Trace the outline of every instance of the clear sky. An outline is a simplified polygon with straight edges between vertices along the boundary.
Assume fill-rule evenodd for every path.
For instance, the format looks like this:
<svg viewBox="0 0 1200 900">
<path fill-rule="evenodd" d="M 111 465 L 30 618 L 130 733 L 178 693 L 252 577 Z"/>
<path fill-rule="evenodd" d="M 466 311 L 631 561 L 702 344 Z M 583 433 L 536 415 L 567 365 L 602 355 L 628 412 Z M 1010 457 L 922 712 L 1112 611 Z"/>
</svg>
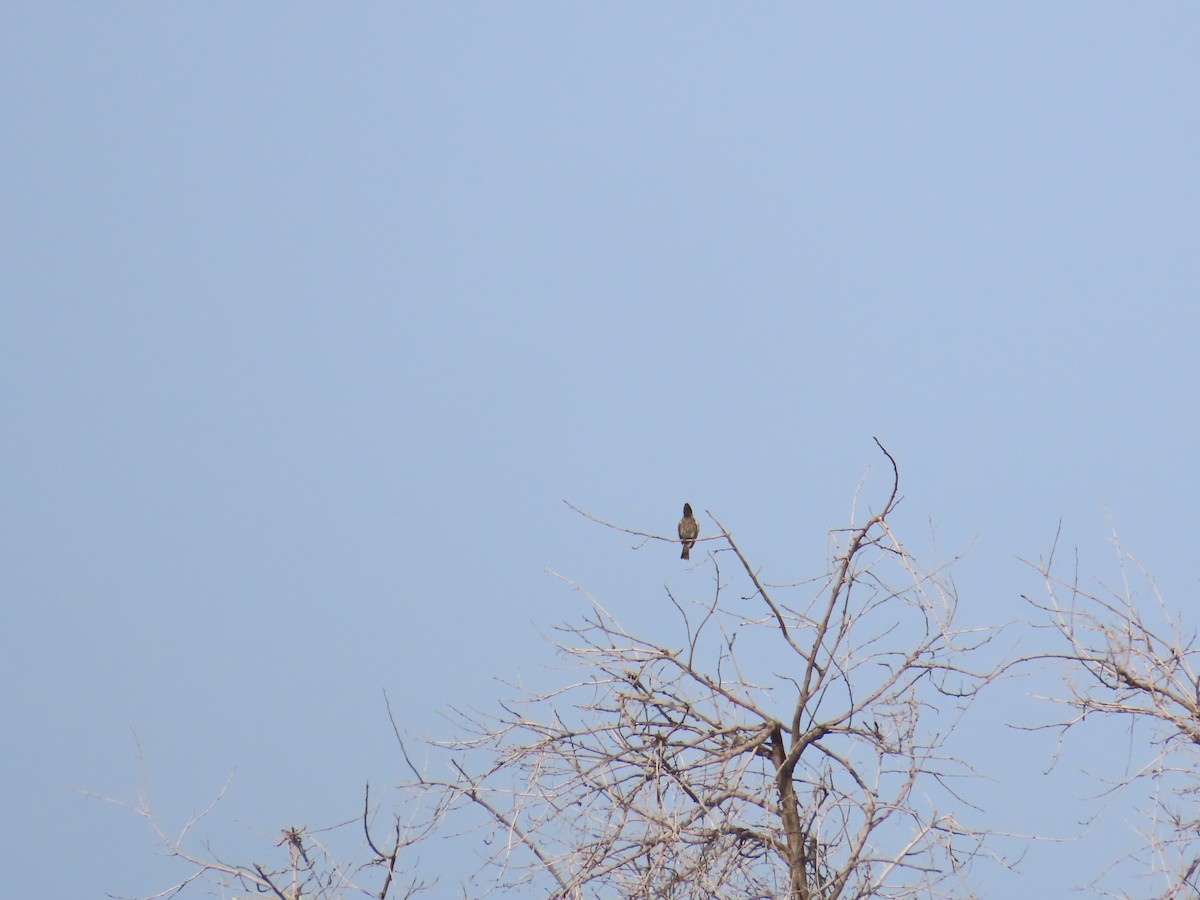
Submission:
<svg viewBox="0 0 1200 900">
<path fill-rule="evenodd" d="M 1200 330 L 1200 6 L 1190 3 L 604 4 L 8 3 L 0 14 L 2 236 L 0 638 L 5 894 L 15 897 L 151 894 L 182 872 L 158 857 L 144 821 L 85 792 L 133 802 L 141 785 L 172 832 L 233 780 L 203 832 L 227 859 L 263 858 L 285 824 L 325 825 L 355 815 L 364 782 L 392 784 L 403 776 L 382 702 L 385 689 L 408 733 L 438 737 L 447 703 L 485 707 L 512 692 L 497 679 L 553 680 L 544 633 L 584 607 L 547 567 L 585 586 L 629 625 L 666 629 L 664 583 L 684 597 L 708 590 L 709 577 L 660 544 L 641 549 L 571 513 L 562 499 L 634 528 L 671 532 L 683 500 L 716 513 L 774 582 L 796 581 L 821 572 L 827 529 L 846 523 L 857 482 L 883 490 L 876 434 L 899 460 L 905 497 L 897 526 L 921 545 L 933 524 L 942 556 L 970 550 L 956 577 L 968 621 L 1021 623 L 1039 580 L 1016 559 L 1046 553 L 1059 521 L 1087 571 L 1109 571 L 1114 527 L 1184 616 L 1196 615 L 1197 334 Z M 1096 810 L 1075 770 L 1102 759 L 1096 743 L 1077 739 L 1049 777 L 1053 741 L 1001 728 L 1047 717 L 1020 685 L 996 694 L 976 760 L 985 819 L 1012 830 L 1068 833 Z M 1032 847 L 1019 875 L 988 874 L 991 895 L 1060 896 L 1137 838 L 1114 803 L 1081 841 Z"/>
</svg>

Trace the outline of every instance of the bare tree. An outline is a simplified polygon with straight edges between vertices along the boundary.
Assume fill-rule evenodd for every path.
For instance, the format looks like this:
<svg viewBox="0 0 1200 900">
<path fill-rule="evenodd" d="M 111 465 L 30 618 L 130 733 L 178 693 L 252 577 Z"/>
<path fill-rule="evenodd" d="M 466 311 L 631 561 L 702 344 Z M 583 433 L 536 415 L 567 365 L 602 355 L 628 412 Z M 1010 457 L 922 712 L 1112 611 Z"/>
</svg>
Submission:
<svg viewBox="0 0 1200 900">
<path fill-rule="evenodd" d="M 1046 727 L 1061 730 L 1062 740 L 1088 723 L 1123 723 L 1128 732 L 1129 757 L 1120 775 L 1105 779 L 1105 795 L 1134 795 L 1143 819 L 1142 834 L 1129 854 L 1100 872 L 1090 889 L 1105 896 L 1131 896 L 1105 886 L 1128 874 L 1150 876 L 1158 885 L 1156 896 L 1165 899 L 1200 896 L 1200 751 L 1200 685 L 1195 631 L 1167 607 L 1149 575 L 1114 540 L 1123 582 L 1116 588 L 1080 580 L 1078 558 L 1067 579 L 1055 574 L 1055 548 L 1046 559 L 1032 564 L 1044 578 L 1045 600 L 1025 599 L 1045 615 L 1044 624 L 1053 631 L 1062 650 L 1037 657 L 1062 663 L 1063 691 L 1043 698 L 1065 707 L 1068 715 Z"/>
<path fill-rule="evenodd" d="M 953 630 L 957 599 L 948 577 L 919 567 L 893 532 L 889 519 L 899 501 L 896 462 L 883 450 L 892 467 L 893 485 L 884 505 L 864 522 L 833 533 L 835 547 L 829 573 L 812 587 L 782 590 L 766 585 L 729 530 L 710 514 L 717 533 L 706 538 L 713 591 L 703 602 L 685 603 L 667 590 L 680 622 L 677 635 L 668 643 L 632 634 L 595 600 L 581 624 L 563 628 L 557 650 L 580 673 L 571 685 L 504 706 L 499 716 L 459 714 L 464 737 L 441 746 L 451 754 L 453 778 L 433 779 L 412 762 L 413 790 L 437 794 L 443 815 L 474 808 L 492 825 L 477 887 L 533 886 L 554 899 L 614 895 L 630 898 L 850 898 L 970 895 L 963 875 L 984 848 L 985 835 L 957 818 L 964 806 L 950 781 L 971 771 L 947 752 L 946 742 L 964 708 L 993 674 L 969 669 L 970 656 L 995 634 Z M 675 538 L 620 528 L 647 541 Z"/>
<path fill-rule="evenodd" d="M 183 879 L 143 900 L 159 900 L 179 895 L 191 888 L 201 886 L 218 888 L 222 897 L 254 896 L 290 900 L 343 900 L 350 897 L 366 897 L 380 900 L 406 900 L 431 887 L 400 862 L 401 853 L 429 835 L 430 822 L 419 828 L 394 813 L 384 835 L 377 834 L 373 828 L 378 810 L 372 808 L 369 784 L 365 790 L 362 815 L 342 824 L 320 829 L 293 826 L 284 828 L 272 854 L 273 862 L 234 863 L 221 859 L 208 842 L 195 849 L 192 834 L 198 824 L 215 809 L 224 793 L 224 789 L 208 807 L 188 820 L 177 835 L 169 834 L 155 817 L 144 789 L 132 810 L 149 822 L 164 854 L 183 863 L 189 871 Z M 358 854 L 342 859 L 325 841 L 327 835 L 361 827 L 362 837 Z"/>
<path fill-rule="evenodd" d="M 701 599 L 681 599 L 669 588 L 663 601 L 679 621 L 668 639 L 633 634 L 593 598 L 581 622 L 558 629 L 557 650 L 573 674 L 553 691 L 525 695 L 491 715 L 457 712 L 459 737 L 426 747 L 429 758 L 417 763 L 392 720 L 411 775 L 401 792 L 413 805 L 395 818 L 386 844 L 374 842 L 367 803 L 361 816 L 368 851 L 356 869 L 312 856 L 312 834 L 292 829 L 281 843 L 288 860 L 272 869 L 216 865 L 168 840 L 168 847 L 203 873 L 285 900 L 342 896 L 370 874 L 369 897 L 397 897 L 397 857 L 411 842 L 435 834 L 475 840 L 479 861 L 462 869 L 464 897 L 511 889 L 561 900 L 601 896 L 633 898 L 791 898 L 795 900 L 973 896 L 967 876 L 974 860 L 991 853 L 985 833 L 966 824 L 974 812 L 957 792 L 955 780 L 974 776 L 948 743 L 965 710 L 996 672 L 973 662 L 995 636 L 994 630 L 962 631 L 953 624 L 958 600 L 945 569 L 920 567 L 894 533 L 891 520 L 900 500 L 897 464 L 880 444 L 890 466 L 891 487 L 882 506 L 860 523 L 832 532 L 829 571 L 815 580 L 784 587 L 767 584 L 728 528 L 709 512 L 713 532 L 696 543 L 709 551 L 696 567 L 711 574 L 711 590 Z M 645 545 L 677 537 L 619 528 Z"/>
</svg>

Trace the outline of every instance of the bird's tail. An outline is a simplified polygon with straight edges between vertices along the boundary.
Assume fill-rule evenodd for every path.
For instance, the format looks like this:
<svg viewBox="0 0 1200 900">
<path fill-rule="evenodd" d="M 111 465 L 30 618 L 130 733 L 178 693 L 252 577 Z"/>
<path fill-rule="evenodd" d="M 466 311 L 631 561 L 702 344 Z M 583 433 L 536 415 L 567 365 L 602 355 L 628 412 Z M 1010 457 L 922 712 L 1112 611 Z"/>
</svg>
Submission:
<svg viewBox="0 0 1200 900">
<path fill-rule="evenodd" d="M 681 559 L 684 560 L 690 560 L 690 545 L 685 542 L 682 546 Z"/>
</svg>

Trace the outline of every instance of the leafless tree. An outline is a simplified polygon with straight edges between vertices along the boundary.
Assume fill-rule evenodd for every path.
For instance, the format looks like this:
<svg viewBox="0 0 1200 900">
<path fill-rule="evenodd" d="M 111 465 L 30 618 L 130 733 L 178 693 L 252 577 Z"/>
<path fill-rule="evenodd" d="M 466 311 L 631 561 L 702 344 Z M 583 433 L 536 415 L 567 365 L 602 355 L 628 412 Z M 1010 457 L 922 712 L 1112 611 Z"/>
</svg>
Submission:
<svg viewBox="0 0 1200 900">
<path fill-rule="evenodd" d="M 1148 876 L 1157 884 L 1155 896 L 1166 899 L 1200 896 L 1200 690 L 1195 630 L 1168 609 L 1151 577 L 1114 541 L 1121 570 L 1121 583 L 1118 588 L 1080 579 L 1078 558 L 1066 579 L 1055 572 L 1055 551 L 1034 565 L 1044 579 L 1045 599 L 1024 598 L 1044 615 L 1043 623 L 1057 636 L 1059 650 L 1038 658 L 1056 660 L 1062 665 L 1063 691 L 1043 698 L 1065 707 L 1067 714 L 1047 727 L 1060 730 L 1063 738 L 1092 724 L 1121 724 L 1127 729 L 1129 754 L 1120 775 L 1104 778 L 1104 795 L 1132 795 L 1141 807 L 1142 834 L 1129 854 L 1100 872 L 1090 889 L 1105 896 L 1131 896 L 1106 886 L 1128 875 Z"/>
<path fill-rule="evenodd" d="M 971 658 L 995 633 L 955 631 L 956 595 L 944 572 L 921 569 L 892 530 L 890 519 L 898 502 L 898 473 L 889 454 L 894 483 L 884 505 L 863 523 L 835 532 L 830 572 L 812 585 L 780 590 L 765 583 L 730 531 L 710 514 L 717 533 L 704 539 L 714 588 L 706 600 L 688 604 L 667 591 L 680 622 L 675 638 L 665 642 L 630 633 L 595 600 L 581 624 L 561 629 L 558 651 L 579 674 L 569 686 L 504 706 L 499 716 L 459 714 L 464 736 L 446 745 L 454 776 L 438 780 L 413 763 L 411 790 L 437 793 L 445 815 L 473 808 L 490 823 L 486 854 L 474 883 L 478 889 L 524 886 L 552 898 L 821 898 L 971 896 L 964 873 L 985 848 L 985 834 L 960 820 L 964 805 L 951 782 L 971 770 L 947 752 L 946 742 L 965 707 L 993 674 L 969 669 Z M 620 528 L 649 542 L 675 538 Z"/>
<path fill-rule="evenodd" d="M 184 863 L 188 873 L 182 880 L 142 900 L 161 900 L 183 894 L 194 887 L 216 888 L 222 897 L 265 897 L 280 900 L 344 900 L 351 897 L 366 897 L 378 900 L 407 900 L 431 886 L 413 874 L 399 858 L 406 849 L 428 836 L 429 822 L 418 828 L 394 813 L 384 836 L 374 832 L 377 809 L 372 808 L 369 784 L 365 792 L 361 816 L 339 825 L 313 830 L 299 825 L 284 828 L 272 854 L 276 861 L 238 864 L 221 859 L 208 842 L 194 848 L 192 834 L 198 824 L 210 814 L 222 798 L 224 791 L 203 811 L 189 819 L 177 835 L 168 833 L 153 813 L 146 792 L 142 791 L 133 810 L 150 823 L 163 853 Z M 352 827 L 362 828 L 357 856 L 342 858 L 325 843 L 327 834 L 343 832 Z"/>
<path fill-rule="evenodd" d="M 429 745 L 419 761 L 392 721 L 411 774 L 401 792 L 412 804 L 381 846 L 371 835 L 368 803 L 362 816 L 368 851 L 354 872 L 327 856 L 316 861 L 312 834 L 291 829 L 281 843 L 288 860 L 272 869 L 215 865 L 169 841 L 167 846 L 202 873 L 285 900 L 340 896 L 374 872 L 369 897 L 405 896 L 396 885 L 397 857 L 411 842 L 436 833 L 473 841 L 480 858 L 462 869 L 463 897 L 508 890 L 563 900 L 604 896 L 669 900 L 688 898 L 790 898 L 794 900 L 973 896 L 968 875 L 975 860 L 992 854 L 987 833 L 968 824 L 975 812 L 959 794 L 957 781 L 975 777 L 949 744 L 961 716 L 996 671 L 976 662 L 996 635 L 992 629 L 965 631 L 954 626 L 958 598 L 945 568 L 923 568 L 894 533 L 892 519 L 900 499 L 897 464 L 880 444 L 890 467 L 890 490 L 880 508 L 860 523 L 831 532 L 829 571 L 814 580 L 783 587 L 768 584 L 728 528 L 709 512 L 710 533 L 696 544 L 709 550 L 692 575 L 712 577 L 704 597 L 692 600 L 668 589 L 662 601 L 679 622 L 667 639 L 634 634 L 592 597 L 580 622 L 560 628 L 556 647 L 571 674 L 559 688 L 500 704 L 496 715 L 457 711 L 458 737 Z M 647 545 L 677 537 L 618 528 Z"/>
</svg>

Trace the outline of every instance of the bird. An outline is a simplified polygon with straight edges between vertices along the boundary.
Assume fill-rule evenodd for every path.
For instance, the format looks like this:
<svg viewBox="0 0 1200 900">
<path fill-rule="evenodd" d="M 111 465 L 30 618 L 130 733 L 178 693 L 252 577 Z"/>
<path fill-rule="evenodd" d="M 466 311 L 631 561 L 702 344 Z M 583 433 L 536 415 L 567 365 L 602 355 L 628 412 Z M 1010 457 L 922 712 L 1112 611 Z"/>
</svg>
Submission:
<svg viewBox="0 0 1200 900">
<path fill-rule="evenodd" d="M 685 503 L 683 509 L 683 516 L 678 525 L 678 534 L 682 544 L 681 560 L 690 560 L 690 550 L 695 543 L 699 533 L 699 524 L 693 515 L 690 503 Z"/>
</svg>

